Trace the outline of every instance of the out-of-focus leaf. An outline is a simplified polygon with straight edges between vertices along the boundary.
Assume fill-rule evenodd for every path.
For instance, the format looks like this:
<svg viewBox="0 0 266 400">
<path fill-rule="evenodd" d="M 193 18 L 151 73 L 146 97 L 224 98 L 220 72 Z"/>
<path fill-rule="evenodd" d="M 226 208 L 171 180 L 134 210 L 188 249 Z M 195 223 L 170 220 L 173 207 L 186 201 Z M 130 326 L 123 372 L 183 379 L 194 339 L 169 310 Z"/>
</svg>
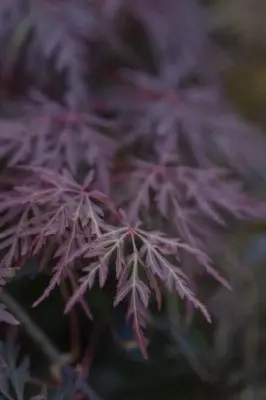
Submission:
<svg viewBox="0 0 266 400">
<path fill-rule="evenodd" d="M 18 325 L 19 323 L 17 319 L 12 316 L 7 310 L 5 305 L 1 303 L 0 304 L 0 323 L 3 322 L 5 322 L 12 325 Z"/>
<path fill-rule="evenodd" d="M 9 391 L 11 387 L 15 393 L 18 400 L 25 400 L 24 395 L 25 387 L 29 379 L 30 375 L 29 367 L 30 365 L 29 360 L 26 356 L 20 361 L 18 361 L 18 355 L 19 351 L 18 347 L 14 343 L 13 339 L 9 338 L 6 342 L 0 342 L 0 356 L 4 364 L 1 368 L 0 373 L 0 387 L 3 394 L 10 398 Z"/>
<path fill-rule="evenodd" d="M 253 237 L 250 239 L 245 247 L 244 252 L 243 258 L 245 262 L 249 264 L 252 267 L 264 262 L 265 262 L 266 265 L 266 233 L 262 233 Z"/>
</svg>

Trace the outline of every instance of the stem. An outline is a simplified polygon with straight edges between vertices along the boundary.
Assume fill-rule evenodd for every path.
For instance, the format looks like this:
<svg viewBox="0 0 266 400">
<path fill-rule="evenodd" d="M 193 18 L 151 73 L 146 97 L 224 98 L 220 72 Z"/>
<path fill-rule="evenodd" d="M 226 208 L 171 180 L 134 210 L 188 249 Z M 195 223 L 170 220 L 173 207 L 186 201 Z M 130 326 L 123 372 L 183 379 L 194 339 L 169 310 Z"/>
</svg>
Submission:
<svg viewBox="0 0 266 400">
<path fill-rule="evenodd" d="M 17 319 L 21 324 L 30 336 L 36 343 L 40 345 L 41 349 L 48 360 L 54 363 L 61 363 L 61 354 L 46 335 L 40 329 L 30 318 L 28 315 L 12 296 L 6 290 L 2 288 L 0 292 L 0 299 Z"/>
<path fill-rule="evenodd" d="M 21 324 L 33 340 L 38 343 L 42 351 L 49 361 L 54 364 L 57 364 L 61 370 L 62 374 L 67 378 L 75 381 L 76 388 L 86 396 L 90 400 L 101 400 L 100 398 L 94 391 L 82 378 L 78 376 L 77 371 L 66 363 L 65 362 L 61 354 L 51 341 L 39 327 L 34 323 L 26 312 L 8 292 L 6 289 L 2 288 L 0 292 L 0 299 L 17 319 Z"/>
</svg>

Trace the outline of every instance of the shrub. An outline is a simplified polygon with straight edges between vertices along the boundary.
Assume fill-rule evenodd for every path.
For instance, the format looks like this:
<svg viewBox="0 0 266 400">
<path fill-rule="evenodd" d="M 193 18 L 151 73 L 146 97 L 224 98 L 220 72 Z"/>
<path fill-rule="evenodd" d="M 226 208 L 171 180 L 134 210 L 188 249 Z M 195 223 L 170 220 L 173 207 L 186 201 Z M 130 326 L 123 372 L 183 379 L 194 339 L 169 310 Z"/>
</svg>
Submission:
<svg viewBox="0 0 266 400">
<path fill-rule="evenodd" d="M 144 335 L 150 301 L 156 299 L 159 308 L 165 290 L 173 291 L 197 308 L 210 320 L 210 314 L 194 292 L 197 275 L 202 267 L 223 285 L 230 287 L 226 280 L 212 264 L 212 243 L 219 240 L 219 234 L 231 226 L 232 219 L 265 217 L 265 205 L 252 198 L 246 190 L 246 173 L 248 168 L 263 160 L 264 144 L 257 130 L 238 118 L 223 96 L 221 75 L 217 67 L 219 51 L 208 36 L 203 11 L 193 0 L 136 0 L 132 2 L 115 0 L 91 2 L 85 0 L 29 1 L 1 1 L 0 9 L 1 21 L 0 33 L 1 49 L 2 106 L 0 125 L 0 150 L 1 164 L 0 187 L 0 247 L 2 251 L 1 275 L 4 285 L 8 271 L 23 269 L 30 258 L 37 256 L 36 274 L 45 267 L 51 274 L 51 282 L 35 305 L 45 299 L 60 281 L 69 280 L 73 291 L 66 308 L 68 312 L 97 283 L 103 288 L 111 272 L 115 272 L 117 290 L 114 304 L 127 303 L 127 317 L 132 322 L 138 343 L 145 356 L 147 351 Z"/>
</svg>

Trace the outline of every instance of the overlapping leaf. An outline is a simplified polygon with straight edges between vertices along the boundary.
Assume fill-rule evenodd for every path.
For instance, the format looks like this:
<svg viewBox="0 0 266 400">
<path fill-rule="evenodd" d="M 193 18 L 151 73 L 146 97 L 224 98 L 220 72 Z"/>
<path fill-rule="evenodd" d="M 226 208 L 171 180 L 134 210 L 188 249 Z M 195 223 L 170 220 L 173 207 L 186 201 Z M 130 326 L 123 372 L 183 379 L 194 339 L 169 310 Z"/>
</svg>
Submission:
<svg viewBox="0 0 266 400">
<path fill-rule="evenodd" d="M 254 200 L 245 192 L 243 182 L 235 179 L 232 172 L 244 174 L 246 167 L 265 158 L 265 148 L 258 131 L 238 118 L 222 96 L 218 71 L 213 62 L 216 54 L 200 16 L 200 10 L 193 0 L 139 0 L 134 2 L 73 0 L 50 2 L 43 0 L 27 2 L 28 7 L 19 9 L 7 28 L 0 29 L 0 44 L 14 33 L 25 16 L 31 28 L 23 53 L 20 47 L 18 80 L 23 80 L 22 90 L 18 89 L 20 101 L 3 93 L 3 115 L 0 121 L 0 248 L 3 252 L 0 268 L 20 268 L 24 260 L 37 255 L 52 275 L 50 283 L 37 303 L 47 297 L 58 283 L 83 269 L 84 274 L 79 287 L 73 286 L 74 293 L 67 306 L 68 311 L 96 283 L 105 284 L 114 265 L 116 270 L 117 292 L 113 304 L 126 303 L 128 307 L 128 319 L 132 322 L 139 345 L 146 356 L 144 333 L 150 299 L 156 298 L 159 307 L 161 302 L 161 287 L 174 292 L 199 309 L 209 319 L 208 312 L 192 291 L 186 273 L 183 254 L 188 254 L 210 274 L 228 288 L 227 282 L 214 269 L 202 243 L 212 235 L 211 226 L 216 230 L 226 227 L 226 214 L 238 218 L 265 218 L 265 205 Z M 132 36 L 123 23 L 132 19 L 139 21 L 148 49 L 136 57 L 133 50 L 135 43 L 127 38 Z M 159 232 L 155 231 L 158 217 L 167 222 Z M 14 13 L 9 6 L 4 2 L 3 12 Z M 41 95 L 32 94 L 33 86 Z"/>
</svg>

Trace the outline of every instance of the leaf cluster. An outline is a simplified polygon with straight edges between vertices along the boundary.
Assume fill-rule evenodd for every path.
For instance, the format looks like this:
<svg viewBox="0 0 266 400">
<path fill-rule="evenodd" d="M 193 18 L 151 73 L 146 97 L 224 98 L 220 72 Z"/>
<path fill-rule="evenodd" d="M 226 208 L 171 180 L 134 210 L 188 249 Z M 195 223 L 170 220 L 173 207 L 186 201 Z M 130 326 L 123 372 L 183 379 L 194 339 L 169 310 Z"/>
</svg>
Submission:
<svg viewBox="0 0 266 400">
<path fill-rule="evenodd" d="M 39 269 L 50 269 L 51 281 L 36 305 L 51 293 L 54 287 L 65 279 L 70 281 L 73 293 L 66 307 L 67 312 L 78 302 L 82 305 L 84 293 L 97 284 L 104 286 L 111 272 L 115 272 L 117 290 L 113 306 L 126 302 L 128 309 L 127 317 L 131 321 L 142 353 L 146 355 L 145 331 L 150 301 L 155 299 L 159 307 L 164 290 L 173 291 L 197 308 L 210 320 L 209 313 L 193 292 L 200 266 L 225 286 L 230 286 L 212 265 L 210 243 L 218 239 L 216 233 L 223 232 L 232 218 L 264 218 L 265 205 L 250 197 L 246 191 L 243 179 L 247 168 L 263 160 L 265 147 L 259 132 L 237 116 L 224 97 L 221 88 L 221 77 L 214 60 L 218 59 L 216 48 L 209 38 L 203 11 L 194 0 L 137 0 L 133 2 L 116 0 L 94 1 L 81 0 L 31 1 L 14 0 L 13 2 L 2 1 L 0 7 L 0 45 L 3 56 L 0 67 L 4 90 L 1 95 L 3 103 L 0 122 L 0 248 L 2 252 L 1 277 L 5 268 L 21 269 L 27 259 L 38 255 Z"/>
</svg>

